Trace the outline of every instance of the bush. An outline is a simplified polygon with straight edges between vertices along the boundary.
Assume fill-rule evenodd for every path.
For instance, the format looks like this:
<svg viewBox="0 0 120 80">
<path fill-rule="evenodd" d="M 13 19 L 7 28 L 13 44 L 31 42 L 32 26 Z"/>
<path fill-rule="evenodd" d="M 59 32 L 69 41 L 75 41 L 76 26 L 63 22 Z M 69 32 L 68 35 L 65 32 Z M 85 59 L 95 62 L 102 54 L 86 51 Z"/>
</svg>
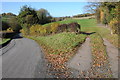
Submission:
<svg viewBox="0 0 120 80">
<path fill-rule="evenodd" d="M 115 18 L 112 20 L 111 20 L 109 24 L 112 30 L 112 33 L 115 34 L 119 34 L 120 29 L 119 25 L 119 21 Z"/>
<path fill-rule="evenodd" d="M 39 28 L 40 34 L 41 35 L 45 36 L 47 33 L 46 27 L 44 26 L 43 26 Z"/>
<path fill-rule="evenodd" d="M 21 29 L 20 31 L 24 36 L 25 32 L 24 29 Z"/>
<path fill-rule="evenodd" d="M 49 27 L 44 26 L 37 24 L 36 25 L 32 25 L 30 28 L 30 35 L 45 35 L 49 34 L 50 30 L 48 30 Z"/>
<path fill-rule="evenodd" d="M 51 28 L 52 27 L 48 26 L 46 28 L 46 35 L 48 35 L 52 33 Z"/>
<path fill-rule="evenodd" d="M 36 35 L 40 34 L 40 32 L 39 28 L 43 26 L 37 24 L 36 25 L 32 25 L 30 28 L 30 34 L 32 35 Z"/>
<path fill-rule="evenodd" d="M 38 21 L 38 19 L 33 16 L 35 15 L 27 15 L 25 18 L 26 23 L 32 25 L 37 23 Z"/>
<path fill-rule="evenodd" d="M 67 31 L 67 26 L 69 25 L 65 24 L 62 24 L 58 26 L 58 30 L 57 31 L 58 33 L 61 32 Z"/>
<path fill-rule="evenodd" d="M 22 27 L 23 30 L 22 31 L 24 35 L 29 35 L 30 31 L 30 25 L 28 24 L 23 24 L 23 29 Z"/>
<path fill-rule="evenodd" d="M 62 32 L 66 31 L 73 32 L 79 32 L 80 30 L 80 25 L 77 23 L 63 24 L 60 25 L 59 23 L 52 23 L 52 24 L 47 26 L 43 26 L 38 24 L 34 25 L 31 26 L 29 30 L 31 31 L 29 31 L 30 35 L 39 35 L 43 36 L 48 35 L 53 33 L 53 34 Z M 27 29 L 27 28 L 24 29 L 20 31 L 25 34 L 27 33 L 25 33 Z M 68 31 L 68 29 L 69 29 L 69 30 Z"/>
<path fill-rule="evenodd" d="M 73 23 L 69 23 L 68 26 L 68 31 L 71 32 L 76 32 L 76 33 L 80 32 L 80 28 L 81 29 L 79 24 L 75 22 L 71 22 Z"/>
<path fill-rule="evenodd" d="M 9 23 L 11 28 L 14 32 L 19 32 L 20 28 L 21 30 L 22 28 L 18 22 L 16 17 L 13 17 L 12 19 L 11 17 Z"/>
<path fill-rule="evenodd" d="M 2 21 L 2 30 L 6 30 L 10 27 L 8 23 L 4 21 Z"/>
<path fill-rule="evenodd" d="M 56 33 L 59 25 L 61 24 L 57 23 L 53 23 L 50 25 L 50 29 L 51 33 Z"/>
</svg>

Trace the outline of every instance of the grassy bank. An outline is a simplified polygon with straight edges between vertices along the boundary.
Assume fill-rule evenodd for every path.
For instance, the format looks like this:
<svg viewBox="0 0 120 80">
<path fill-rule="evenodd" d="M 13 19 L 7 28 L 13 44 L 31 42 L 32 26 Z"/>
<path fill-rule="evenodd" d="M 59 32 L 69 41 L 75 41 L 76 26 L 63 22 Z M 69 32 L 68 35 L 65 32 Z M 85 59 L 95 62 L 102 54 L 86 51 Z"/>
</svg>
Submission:
<svg viewBox="0 0 120 80">
<path fill-rule="evenodd" d="M 82 44 L 84 42 L 86 35 L 80 34 L 81 35 L 77 35 L 74 33 L 69 33 L 63 32 L 65 33 L 62 33 L 50 36 L 44 37 L 37 37 L 37 41 L 38 39 L 41 43 L 41 45 L 44 45 L 55 50 L 60 51 L 57 53 L 51 53 L 54 54 L 59 54 L 60 52 L 64 52 L 62 53 L 67 52 L 72 50 L 72 48 L 73 48 L 80 44 Z"/>
<path fill-rule="evenodd" d="M 45 48 L 46 48 L 47 52 L 50 54 L 61 54 L 68 53 L 74 50 L 74 48 L 78 46 L 78 45 L 83 43 L 85 41 L 86 35 L 80 34 L 76 35 L 75 33 L 70 33 L 65 32 L 57 34 L 53 35 L 47 36 L 32 37 L 34 36 L 30 37 L 32 36 L 28 37 L 37 41 L 37 42 Z"/>
</svg>

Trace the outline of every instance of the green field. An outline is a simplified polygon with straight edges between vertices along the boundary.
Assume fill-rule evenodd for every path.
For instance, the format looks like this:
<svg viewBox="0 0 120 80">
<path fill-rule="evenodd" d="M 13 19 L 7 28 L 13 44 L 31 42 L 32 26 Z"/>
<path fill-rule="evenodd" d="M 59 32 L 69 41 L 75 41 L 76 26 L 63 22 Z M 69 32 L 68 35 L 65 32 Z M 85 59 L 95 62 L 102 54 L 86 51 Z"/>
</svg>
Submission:
<svg viewBox="0 0 120 80">
<path fill-rule="evenodd" d="M 71 19 L 62 21 L 55 22 L 51 22 L 54 23 L 67 24 L 67 23 L 76 22 L 80 24 L 82 28 L 83 27 L 96 27 L 96 20 L 94 19 Z M 46 26 L 47 26 L 51 24 L 52 23 L 48 23 L 48 24 L 43 25 Z"/>
</svg>

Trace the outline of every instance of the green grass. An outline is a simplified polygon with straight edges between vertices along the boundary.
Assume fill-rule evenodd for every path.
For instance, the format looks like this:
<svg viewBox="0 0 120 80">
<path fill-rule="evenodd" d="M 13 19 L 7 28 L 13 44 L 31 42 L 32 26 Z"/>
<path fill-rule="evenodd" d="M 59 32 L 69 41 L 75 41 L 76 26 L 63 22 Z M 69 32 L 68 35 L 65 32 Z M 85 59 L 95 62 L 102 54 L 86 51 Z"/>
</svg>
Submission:
<svg viewBox="0 0 120 80">
<path fill-rule="evenodd" d="M 82 31 L 87 32 L 95 32 L 99 34 L 101 36 L 103 37 L 101 38 L 105 38 L 111 43 L 115 46 L 119 48 L 120 48 L 120 44 L 118 44 L 118 35 L 116 34 L 112 34 L 111 36 L 110 30 L 107 29 L 102 27 L 89 27 L 85 28 L 87 27 L 82 27 Z"/>
<path fill-rule="evenodd" d="M 58 52 L 52 53 L 55 54 L 61 52 L 69 52 L 70 51 L 78 45 L 83 43 L 86 37 L 86 35 L 80 34 L 76 35 L 75 33 L 68 33 L 64 32 L 62 33 L 61 33 L 49 36 L 43 37 L 35 37 L 37 38 L 31 37 L 31 38 L 36 40 L 40 42 L 41 45 L 44 45 L 51 49 L 55 50 L 56 51 L 60 51 Z"/>
<path fill-rule="evenodd" d="M 0 44 L 3 44 L 10 40 L 9 38 L 7 39 L 3 38 L 5 39 L 0 39 Z"/>
<path fill-rule="evenodd" d="M 83 27 L 96 27 L 96 20 L 94 19 L 71 19 L 62 21 L 55 22 L 51 22 L 54 23 L 67 24 L 67 23 L 76 22 L 80 24 L 82 28 Z M 52 23 L 48 23 L 48 24 L 43 25 L 46 26 L 47 26 L 51 24 Z"/>
</svg>

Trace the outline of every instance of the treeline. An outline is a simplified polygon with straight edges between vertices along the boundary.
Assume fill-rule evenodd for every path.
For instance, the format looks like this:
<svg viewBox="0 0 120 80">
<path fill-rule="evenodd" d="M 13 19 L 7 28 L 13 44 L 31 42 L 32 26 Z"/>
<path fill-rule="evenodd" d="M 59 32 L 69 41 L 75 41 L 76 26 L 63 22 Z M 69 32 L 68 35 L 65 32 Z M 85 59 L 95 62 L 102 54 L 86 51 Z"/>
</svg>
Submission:
<svg viewBox="0 0 120 80">
<path fill-rule="evenodd" d="M 0 17 L 2 20 L 2 28 L 0 29 L 5 30 L 17 32 L 21 31 L 19 30 L 21 29 L 25 29 L 25 32 L 26 30 L 29 35 L 29 30 L 32 25 L 38 24 L 42 25 L 47 23 L 59 21 L 63 20 L 67 17 L 60 17 L 56 18 L 52 17 L 48 11 L 44 9 L 42 9 L 36 10 L 26 5 L 24 6 L 20 9 L 20 11 L 18 15 L 16 15 L 12 13 L 2 13 L 0 16 Z"/>
<path fill-rule="evenodd" d="M 0 14 L 0 18 L 2 19 L 2 30 L 4 30 L 18 32 L 22 29 L 22 31 L 24 30 L 28 34 L 30 33 L 30 29 L 32 25 L 37 25 L 35 24 L 40 25 L 42 25 L 47 23 L 61 21 L 67 18 L 70 18 L 70 16 L 60 17 L 52 17 L 48 11 L 44 9 L 42 9 L 36 10 L 26 5 L 24 6 L 20 9 L 20 10 L 18 15 L 16 15 L 12 13 L 4 13 Z"/>
<path fill-rule="evenodd" d="M 99 4 L 96 10 L 96 14 L 97 22 L 100 23 L 107 25 L 111 28 L 112 31 L 110 32 L 113 34 L 119 34 L 120 32 L 119 33 L 120 29 L 120 21 L 119 23 L 120 15 L 119 17 L 120 13 L 120 2 L 106 2 L 102 3 L 99 3 Z"/>
<path fill-rule="evenodd" d="M 6 17 L 17 16 L 15 14 L 11 13 L 3 13 L 1 14 L 0 15 L 1 16 Z"/>
<path fill-rule="evenodd" d="M 0 29 L 5 30 L 10 29 L 12 31 L 20 31 L 18 30 L 22 28 L 21 27 L 16 18 L 17 18 L 17 15 L 16 15 L 12 13 L 2 13 L 1 15 L 0 13 L 0 17 L 2 21 L 2 28 Z"/>
<path fill-rule="evenodd" d="M 36 24 L 45 24 L 51 22 L 51 18 L 52 18 L 48 11 L 44 9 L 36 10 L 32 8 L 27 6 L 28 5 L 26 5 L 22 7 L 19 13 L 20 14 L 16 16 L 12 14 L 8 13 L 3 13 L 2 16 L 2 30 L 7 30 L 5 29 L 11 28 L 13 31 L 18 32 L 19 32 L 19 30 L 23 28 L 23 29 L 27 29 L 29 31 L 30 26 Z M 5 19 L 9 17 L 5 17 L 7 16 L 9 16 L 7 15 L 11 16 L 15 16 L 10 18 L 7 20 Z"/>
<path fill-rule="evenodd" d="M 84 17 L 93 16 L 95 14 L 93 13 L 84 13 L 86 14 L 82 14 L 74 15 L 73 18 L 77 18 Z"/>
<path fill-rule="evenodd" d="M 53 17 L 51 20 L 51 22 L 55 22 L 64 20 L 72 17 L 68 16 L 64 16 L 66 17 Z"/>
</svg>

